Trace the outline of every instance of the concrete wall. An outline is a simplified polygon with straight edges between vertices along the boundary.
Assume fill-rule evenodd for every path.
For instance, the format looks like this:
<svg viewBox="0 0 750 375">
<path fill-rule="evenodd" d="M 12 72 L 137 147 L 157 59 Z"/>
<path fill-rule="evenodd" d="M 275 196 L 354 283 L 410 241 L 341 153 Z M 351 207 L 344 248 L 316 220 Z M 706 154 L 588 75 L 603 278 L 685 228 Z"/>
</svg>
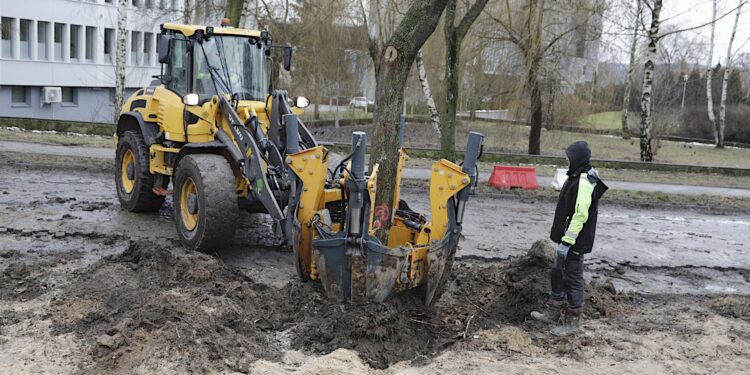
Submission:
<svg viewBox="0 0 750 375">
<path fill-rule="evenodd" d="M 43 119 L 84 122 L 113 123 L 114 119 L 113 88 L 77 88 L 77 100 L 73 103 L 43 103 L 41 87 L 29 87 L 27 93 L 28 104 L 21 104 L 11 103 L 12 88 L 8 86 L 0 86 L 0 117 L 38 118 Z M 126 98 L 138 89 L 136 88 L 126 89 Z"/>
</svg>

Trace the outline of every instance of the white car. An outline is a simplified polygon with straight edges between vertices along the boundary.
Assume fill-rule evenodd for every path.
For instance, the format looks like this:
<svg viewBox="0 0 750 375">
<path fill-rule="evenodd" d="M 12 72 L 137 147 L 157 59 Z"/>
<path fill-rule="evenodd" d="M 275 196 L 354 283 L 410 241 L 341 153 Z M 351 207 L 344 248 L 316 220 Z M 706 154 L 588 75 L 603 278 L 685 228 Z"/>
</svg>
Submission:
<svg viewBox="0 0 750 375">
<path fill-rule="evenodd" d="M 350 101 L 349 106 L 352 108 L 361 108 L 366 109 L 368 105 L 372 105 L 373 103 L 372 101 L 368 101 L 367 98 L 363 97 L 355 97 Z"/>
</svg>

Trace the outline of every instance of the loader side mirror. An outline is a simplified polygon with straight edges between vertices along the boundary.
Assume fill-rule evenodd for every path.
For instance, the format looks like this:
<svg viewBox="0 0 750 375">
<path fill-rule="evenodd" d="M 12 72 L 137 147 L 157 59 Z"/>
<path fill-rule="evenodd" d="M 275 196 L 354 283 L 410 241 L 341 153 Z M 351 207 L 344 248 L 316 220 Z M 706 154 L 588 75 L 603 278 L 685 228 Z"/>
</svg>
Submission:
<svg viewBox="0 0 750 375">
<path fill-rule="evenodd" d="M 158 59 L 159 63 L 166 64 L 170 64 L 170 54 L 172 38 L 169 34 L 160 34 L 158 42 Z"/>
<path fill-rule="evenodd" d="M 291 45 L 288 42 L 283 48 L 283 66 L 286 71 L 290 71 L 291 69 L 292 54 L 293 50 Z"/>
</svg>

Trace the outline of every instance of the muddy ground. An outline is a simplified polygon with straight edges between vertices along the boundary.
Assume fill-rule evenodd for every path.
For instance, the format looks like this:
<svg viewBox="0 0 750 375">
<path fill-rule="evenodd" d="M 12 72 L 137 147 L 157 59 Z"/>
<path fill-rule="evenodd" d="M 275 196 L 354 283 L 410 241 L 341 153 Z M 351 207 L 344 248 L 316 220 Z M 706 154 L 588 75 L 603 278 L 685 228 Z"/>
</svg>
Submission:
<svg viewBox="0 0 750 375">
<path fill-rule="evenodd" d="M 42 158 L 23 165 L 5 159 L 0 171 L 0 373 L 290 373 L 530 373 L 612 373 L 744 373 L 750 364 L 750 260 L 747 254 L 750 234 L 747 216 L 690 210 L 659 210 L 602 204 L 596 252 L 586 259 L 588 281 L 584 330 L 573 337 L 557 338 L 549 334 L 550 325 L 527 320 L 529 312 L 540 307 L 546 296 L 551 251 L 543 242 L 527 253 L 533 242 L 546 236 L 553 205 L 510 197 L 480 196 L 471 202 L 461 246 L 446 293 L 432 310 L 421 309 L 417 296 L 406 292 L 382 304 L 340 305 L 327 301 L 319 284 L 297 282 L 290 253 L 274 246 L 267 216 L 244 214 L 232 246 L 218 254 L 186 253 L 176 239 L 169 201 L 158 214 L 131 214 L 118 208 L 111 177 L 96 167 L 72 164 L 60 169 Z M 423 211 L 428 205 L 418 187 L 403 192 L 413 206 Z"/>
</svg>

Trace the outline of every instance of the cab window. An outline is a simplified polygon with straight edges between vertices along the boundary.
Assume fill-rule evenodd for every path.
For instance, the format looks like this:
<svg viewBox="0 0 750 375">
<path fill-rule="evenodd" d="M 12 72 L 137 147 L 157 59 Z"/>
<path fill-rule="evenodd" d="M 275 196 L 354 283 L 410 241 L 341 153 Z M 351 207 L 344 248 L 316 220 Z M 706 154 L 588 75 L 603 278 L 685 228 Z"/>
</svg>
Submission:
<svg viewBox="0 0 750 375">
<path fill-rule="evenodd" d="M 170 59 L 171 63 L 168 67 L 169 83 L 165 86 L 180 96 L 185 96 L 188 92 L 188 78 L 189 54 L 188 43 L 183 34 L 175 33 L 172 47 L 170 53 Z"/>
</svg>

